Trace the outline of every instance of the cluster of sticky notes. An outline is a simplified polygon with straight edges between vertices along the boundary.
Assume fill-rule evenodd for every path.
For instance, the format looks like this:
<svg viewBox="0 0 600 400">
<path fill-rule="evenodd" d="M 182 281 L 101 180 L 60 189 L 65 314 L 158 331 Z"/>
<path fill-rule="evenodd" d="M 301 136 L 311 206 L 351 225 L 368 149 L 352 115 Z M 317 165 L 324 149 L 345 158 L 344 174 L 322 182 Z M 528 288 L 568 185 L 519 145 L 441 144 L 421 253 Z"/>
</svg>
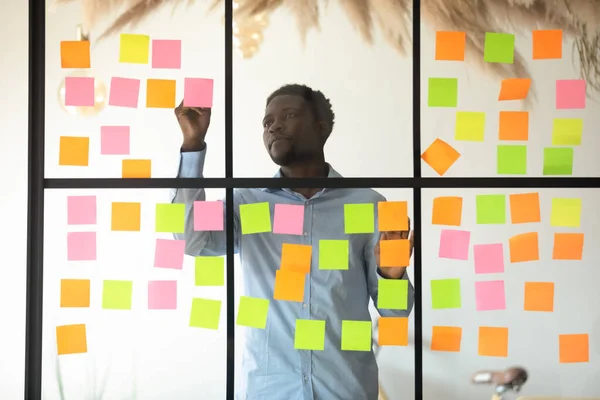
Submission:
<svg viewBox="0 0 600 400">
<path fill-rule="evenodd" d="M 297 319 L 295 325 L 294 348 L 298 350 L 323 351 L 325 346 L 326 320 L 320 320 Z M 372 347 L 372 321 L 343 320 L 341 328 L 341 350 L 346 351 L 371 351 Z"/>
<path fill-rule="evenodd" d="M 274 299 L 277 300 L 297 302 L 302 302 L 304 298 L 306 279 L 306 275 L 310 273 L 312 257 L 312 246 L 308 245 L 287 243 L 283 243 L 282 246 L 280 267 L 276 272 L 274 290 Z"/>
</svg>

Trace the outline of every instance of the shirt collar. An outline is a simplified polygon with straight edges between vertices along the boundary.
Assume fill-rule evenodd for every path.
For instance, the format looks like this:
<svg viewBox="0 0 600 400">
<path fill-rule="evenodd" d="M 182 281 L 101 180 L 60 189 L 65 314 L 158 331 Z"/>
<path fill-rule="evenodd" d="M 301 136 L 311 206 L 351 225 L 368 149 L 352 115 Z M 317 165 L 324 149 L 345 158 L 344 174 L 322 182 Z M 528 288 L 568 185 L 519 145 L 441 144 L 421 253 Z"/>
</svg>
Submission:
<svg viewBox="0 0 600 400">
<path fill-rule="evenodd" d="M 341 174 L 336 171 L 331 165 L 327 163 L 328 169 L 329 170 L 327 178 L 342 178 Z M 280 188 L 262 188 L 263 191 L 273 192 L 278 191 L 283 189 Z M 274 178 L 281 178 L 282 176 L 282 172 L 280 168 L 273 177 Z"/>
</svg>

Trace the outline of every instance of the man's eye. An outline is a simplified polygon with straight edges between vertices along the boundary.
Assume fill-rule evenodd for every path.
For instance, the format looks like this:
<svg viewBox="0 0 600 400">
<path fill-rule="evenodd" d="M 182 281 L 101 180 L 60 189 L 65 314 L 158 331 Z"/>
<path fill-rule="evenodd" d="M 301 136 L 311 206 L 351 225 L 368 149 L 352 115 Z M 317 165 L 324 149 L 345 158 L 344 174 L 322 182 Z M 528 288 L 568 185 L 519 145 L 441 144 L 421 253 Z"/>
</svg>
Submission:
<svg viewBox="0 0 600 400">
<path fill-rule="evenodd" d="M 289 113 L 285 116 L 288 118 L 293 118 L 297 115 L 294 113 Z"/>
</svg>

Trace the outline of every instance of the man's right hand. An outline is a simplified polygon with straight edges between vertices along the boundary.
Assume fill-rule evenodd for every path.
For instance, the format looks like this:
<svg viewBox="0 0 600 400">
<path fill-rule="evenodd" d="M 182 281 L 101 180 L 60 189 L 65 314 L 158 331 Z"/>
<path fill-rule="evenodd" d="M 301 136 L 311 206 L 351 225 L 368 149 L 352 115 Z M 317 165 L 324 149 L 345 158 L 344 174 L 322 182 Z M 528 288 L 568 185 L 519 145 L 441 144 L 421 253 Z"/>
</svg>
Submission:
<svg viewBox="0 0 600 400">
<path fill-rule="evenodd" d="M 210 124 L 211 112 L 211 108 L 183 107 L 183 100 L 180 105 L 174 110 L 181 130 L 183 135 L 183 140 L 182 151 L 202 151 L 205 147 L 205 139 L 208 128 Z"/>
</svg>

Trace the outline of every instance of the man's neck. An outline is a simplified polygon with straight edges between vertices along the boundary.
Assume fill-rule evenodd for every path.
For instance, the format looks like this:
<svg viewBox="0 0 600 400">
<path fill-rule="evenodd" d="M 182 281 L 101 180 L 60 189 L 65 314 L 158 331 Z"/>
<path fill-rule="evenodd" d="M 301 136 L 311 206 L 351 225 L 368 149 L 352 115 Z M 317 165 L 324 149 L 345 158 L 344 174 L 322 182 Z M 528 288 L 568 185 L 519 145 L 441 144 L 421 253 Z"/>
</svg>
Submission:
<svg viewBox="0 0 600 400">
<path fill-rule="evenodd" d="M 329 173 L 329 165 L 323 160 L 318 161 L 314 161 L 310 163 L 306 163 L 299 165 L 282 166 L 281 169 L 282 177 L 291 178 L 320 178 L 327 177 Z M 312 197 L 322 189 L 320 188 L 292 188 L 293 191 L 301 194 L 307 199 Z"/>
</svg>

